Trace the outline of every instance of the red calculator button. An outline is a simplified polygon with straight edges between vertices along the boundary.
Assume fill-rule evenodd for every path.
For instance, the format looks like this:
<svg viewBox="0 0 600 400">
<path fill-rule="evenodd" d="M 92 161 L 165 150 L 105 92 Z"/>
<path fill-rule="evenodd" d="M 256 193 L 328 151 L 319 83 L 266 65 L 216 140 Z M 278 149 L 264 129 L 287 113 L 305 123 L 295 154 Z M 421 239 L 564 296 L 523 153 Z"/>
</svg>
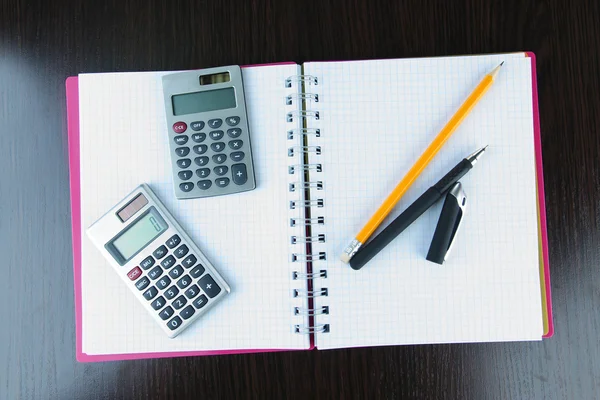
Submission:
<svg viewBox="0 0 600 400">
<path fill-rule="evenodd" d="M 141 269 L 139 267 L 135 267 L 135 268 L 128 272 L 127 277 L 128 275 L 129 279 L 133 281 L 140 277 L 142 273 Z"/>
<path fill-rule="evenodd" d="M 173 124 L 173 131 L 176 133 L 182 133 L 186 131 L 187 129 L 187 124 L 183 122 L 180 121 Z"/>
</svg>

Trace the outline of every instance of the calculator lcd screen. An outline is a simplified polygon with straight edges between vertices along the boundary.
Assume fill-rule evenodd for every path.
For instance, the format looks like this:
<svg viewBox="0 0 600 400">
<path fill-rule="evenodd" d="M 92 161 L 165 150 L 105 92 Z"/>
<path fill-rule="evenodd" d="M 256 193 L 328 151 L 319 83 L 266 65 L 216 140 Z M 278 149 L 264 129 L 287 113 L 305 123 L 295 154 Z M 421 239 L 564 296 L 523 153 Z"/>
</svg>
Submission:
<svg viewBox="0 0 600 400">
<path fill-rule="evenodd" d="M 220 89 L 182 94 L 172 96 L 173 115 L 182 115 L 207 112 L 225 109 L 235 108 L 236 106 L 235 90 L 232 86 L 228 88 Z"/>
<path fill-rule="evenodd" d="M 142 250 L 159 235 L 165 231 L 168 227 L 163 218 L 158 213 L 153 206 L 148 211 L 129 226 L 110 242 L 106 246 L 107 249 L 120 264 L 123 265 Z"/>
</svg>

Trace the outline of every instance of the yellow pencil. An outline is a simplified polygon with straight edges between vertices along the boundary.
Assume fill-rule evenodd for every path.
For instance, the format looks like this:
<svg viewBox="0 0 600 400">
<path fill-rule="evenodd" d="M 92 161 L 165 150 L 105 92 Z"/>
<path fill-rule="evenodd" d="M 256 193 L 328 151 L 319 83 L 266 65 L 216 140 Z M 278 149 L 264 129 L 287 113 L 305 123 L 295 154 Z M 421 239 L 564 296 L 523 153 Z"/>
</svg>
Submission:
<svg viewBox="0 0 600 400">
<path fill-rule="evenodd" d="M 341 261 L 348 263 L 353 256 L 368 239 L 394 207 L 403 195 L 438 152 L 467 115 L 492 85 L 500 69 L 504 62 L 503 62 L 485 76 L 482 80 L 440 132 L 413 166 L 385 200 L 360 231 L 355 238 L 344 250 L 340 257 Z"/>
</svg>

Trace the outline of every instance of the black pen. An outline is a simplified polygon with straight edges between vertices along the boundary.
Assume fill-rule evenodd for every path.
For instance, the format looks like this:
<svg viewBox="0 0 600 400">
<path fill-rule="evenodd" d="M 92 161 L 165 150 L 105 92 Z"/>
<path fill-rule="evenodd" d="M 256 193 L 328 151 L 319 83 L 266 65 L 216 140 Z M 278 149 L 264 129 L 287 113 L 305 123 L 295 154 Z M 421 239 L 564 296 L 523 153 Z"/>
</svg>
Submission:
<svg viewBox="0 0 600 400">
<path fill-rule="evenodd" d="M 361 248 L 350 260 L 350 264 L 353 269 L 357 270 L 361 268 L 428 209 L 441 198 L 445 195 L 448 190 L 473 167 L 478 160 L 485 151 L 487 147 L 487 145 L 468 156 L 460 162 L 438 182 L 424 193 L 378 235 Z"/>
</svg>

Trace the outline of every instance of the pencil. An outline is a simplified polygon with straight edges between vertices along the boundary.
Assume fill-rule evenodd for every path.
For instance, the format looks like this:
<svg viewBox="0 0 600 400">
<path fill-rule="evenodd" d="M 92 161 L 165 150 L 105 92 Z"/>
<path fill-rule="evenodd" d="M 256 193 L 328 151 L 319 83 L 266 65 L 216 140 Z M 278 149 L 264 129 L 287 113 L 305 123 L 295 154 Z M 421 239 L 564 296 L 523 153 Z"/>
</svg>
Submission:
<svg viewBox="0 0 600 400">
<path fill-rule="evenodd" d="M 411 185 L 439 151 L 455 130 L 493 84 L 495 78 L 504 62 L 502 62 L 482 79 L 481 81 L 448 122 L 407 173 L 355 237 L 345 249 L 340 257 L 341 261 L 348 263 L 353 256 L 358 250 L 369 238 L 397 203 Z"/>
</svg>

